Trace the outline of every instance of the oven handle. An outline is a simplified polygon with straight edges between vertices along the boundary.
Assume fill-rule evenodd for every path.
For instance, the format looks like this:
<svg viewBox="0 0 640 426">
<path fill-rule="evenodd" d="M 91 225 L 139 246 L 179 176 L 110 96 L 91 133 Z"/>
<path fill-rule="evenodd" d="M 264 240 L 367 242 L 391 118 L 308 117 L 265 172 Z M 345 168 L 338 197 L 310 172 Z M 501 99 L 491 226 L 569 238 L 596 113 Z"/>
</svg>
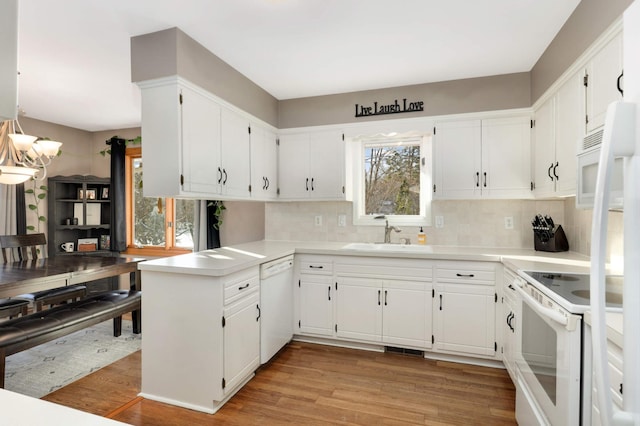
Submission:
<svg viewBox="0 0 640 426">
<path fill-rule="evenodd" d="M 539 314 L 550 319 L 563 326 L 569 331 L 576 331 L 578 317 L 571 315 L 566 316 L 552 309 L 540 305 L 532 296 L 525 292 L 519 283 L 515 287 L 517 291 L 527 302 L 529 306 Z"/>
</svg>

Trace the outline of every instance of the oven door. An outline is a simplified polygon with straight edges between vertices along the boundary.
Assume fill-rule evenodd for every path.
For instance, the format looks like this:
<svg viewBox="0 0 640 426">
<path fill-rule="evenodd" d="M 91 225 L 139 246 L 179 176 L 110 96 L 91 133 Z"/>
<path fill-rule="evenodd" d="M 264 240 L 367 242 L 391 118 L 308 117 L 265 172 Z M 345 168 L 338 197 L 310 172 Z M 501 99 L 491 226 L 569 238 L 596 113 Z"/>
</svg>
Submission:
<svg viewBox="0 0 640 426">
<path fill-rule="evenodd" d="M 520 317 L 518 324 L 521 341 L 517 346 L 516 363 L 522 394 L 518 396 L 522 403 L 527 402 L 530 410 L 520 410 L 523 416 L 535 415 L 535 419 L 522 418 L 517 409 L 516 415 L 519 424 L 538 424 L 542 418 L 550 425 L 578 425 L 580 421 L 581 383 L 580 384 L 582 317 L 568 314 L 559 314 L 557 310 L 544 306 L 516 285 L 516 287 L 522 297 Z"/>
</svg>

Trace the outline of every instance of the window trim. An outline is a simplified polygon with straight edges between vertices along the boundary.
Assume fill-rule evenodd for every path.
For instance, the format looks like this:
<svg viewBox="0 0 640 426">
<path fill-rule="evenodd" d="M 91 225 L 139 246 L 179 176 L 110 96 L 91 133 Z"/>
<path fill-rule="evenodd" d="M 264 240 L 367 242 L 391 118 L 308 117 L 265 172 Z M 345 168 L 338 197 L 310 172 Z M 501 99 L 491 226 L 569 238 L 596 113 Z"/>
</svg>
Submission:
<svg viewBox="0 0 640 426">
<path fill-rule="evenodd" d="M 175 199 L 168 197 L 164 197 L 165 201 L 165 245 L 161 247 L 159 246 L 151 246 L 137 247 L 133 245 L 134 238 L 133 219 L 134 212 L 133 205 L 133 194 L 131 190 L 133 181 L 133 163 L 135 159 L 142 158 L 142 147 L 127 147 L 125 155 L 125 174 L 126 196 L 126 250 L 122 253 L 134 255 L 161 256 L 184 254 L 194 252 L 190 249 L 180 248 L 175 246 L 175 226 L 168 226 L 168 223 L 175 223 Z"/>
<path fill-rule="evenodd" d="M 394 225 L 413 226 L 419 226 L 426 227 L 431 226 L 431 211 L 433 174 L 432 169 L 432 140 L 431 135 L 395 135 L 391 136 L 378 135 L 369 137 L 362 137 L 350 140 L 348 144 L 350 150 L 353 192 L 353 224 L 361 226 L 385 226 L 385 221 L 378 216 L 364 214 L 364 200 L 365 145 L 388 145 L 420 141 L 420 164 L 420 211 L 420 215 L 385 215 L 384 218 Z"/>
</svg>

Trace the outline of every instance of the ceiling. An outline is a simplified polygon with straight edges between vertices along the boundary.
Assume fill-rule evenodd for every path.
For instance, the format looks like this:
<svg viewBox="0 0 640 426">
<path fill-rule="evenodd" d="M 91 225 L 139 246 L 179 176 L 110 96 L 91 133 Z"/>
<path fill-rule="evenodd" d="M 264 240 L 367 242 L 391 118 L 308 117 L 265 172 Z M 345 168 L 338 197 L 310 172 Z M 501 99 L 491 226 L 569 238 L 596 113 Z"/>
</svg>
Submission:
<svg viewBox="0 0 640 426">
<path fill-rule="evenodd" d="M 286 99 L 527 71 L 531 69 L 578 4 L 579 0 L 212 0 L 19 0 L 19 104 L 27 116 L 92 132 L 140 126 L 140 95 L 136 85 L 130 82 L 130 37 L 174 27 L 179 28 L 278 99 Z"/>
</svg>

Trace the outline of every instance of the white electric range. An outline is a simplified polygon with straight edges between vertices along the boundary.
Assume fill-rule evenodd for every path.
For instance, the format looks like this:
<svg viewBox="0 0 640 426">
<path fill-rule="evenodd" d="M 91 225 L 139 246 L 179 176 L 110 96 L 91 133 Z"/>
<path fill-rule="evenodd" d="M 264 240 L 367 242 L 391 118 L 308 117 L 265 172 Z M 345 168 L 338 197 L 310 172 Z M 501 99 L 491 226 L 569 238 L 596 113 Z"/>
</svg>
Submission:
<svg viewBox="0 0 640 426">
<path fill-rule="evenodd" d="M 582 316 L 589 308 L 590 278 L 588 274 L 539 271 L 523 271 L 514 283 L 520 297 L 518 329 L 519 341 L 516 346 L 516 414 L 519 425 L 552 425 L 565 426 L 582 424 L 583 390 L 583 339 L 584 333 Z M 622 310 L 622 277 L 610 276 L 607 280 L 607 310 Z"/>
</svg>

